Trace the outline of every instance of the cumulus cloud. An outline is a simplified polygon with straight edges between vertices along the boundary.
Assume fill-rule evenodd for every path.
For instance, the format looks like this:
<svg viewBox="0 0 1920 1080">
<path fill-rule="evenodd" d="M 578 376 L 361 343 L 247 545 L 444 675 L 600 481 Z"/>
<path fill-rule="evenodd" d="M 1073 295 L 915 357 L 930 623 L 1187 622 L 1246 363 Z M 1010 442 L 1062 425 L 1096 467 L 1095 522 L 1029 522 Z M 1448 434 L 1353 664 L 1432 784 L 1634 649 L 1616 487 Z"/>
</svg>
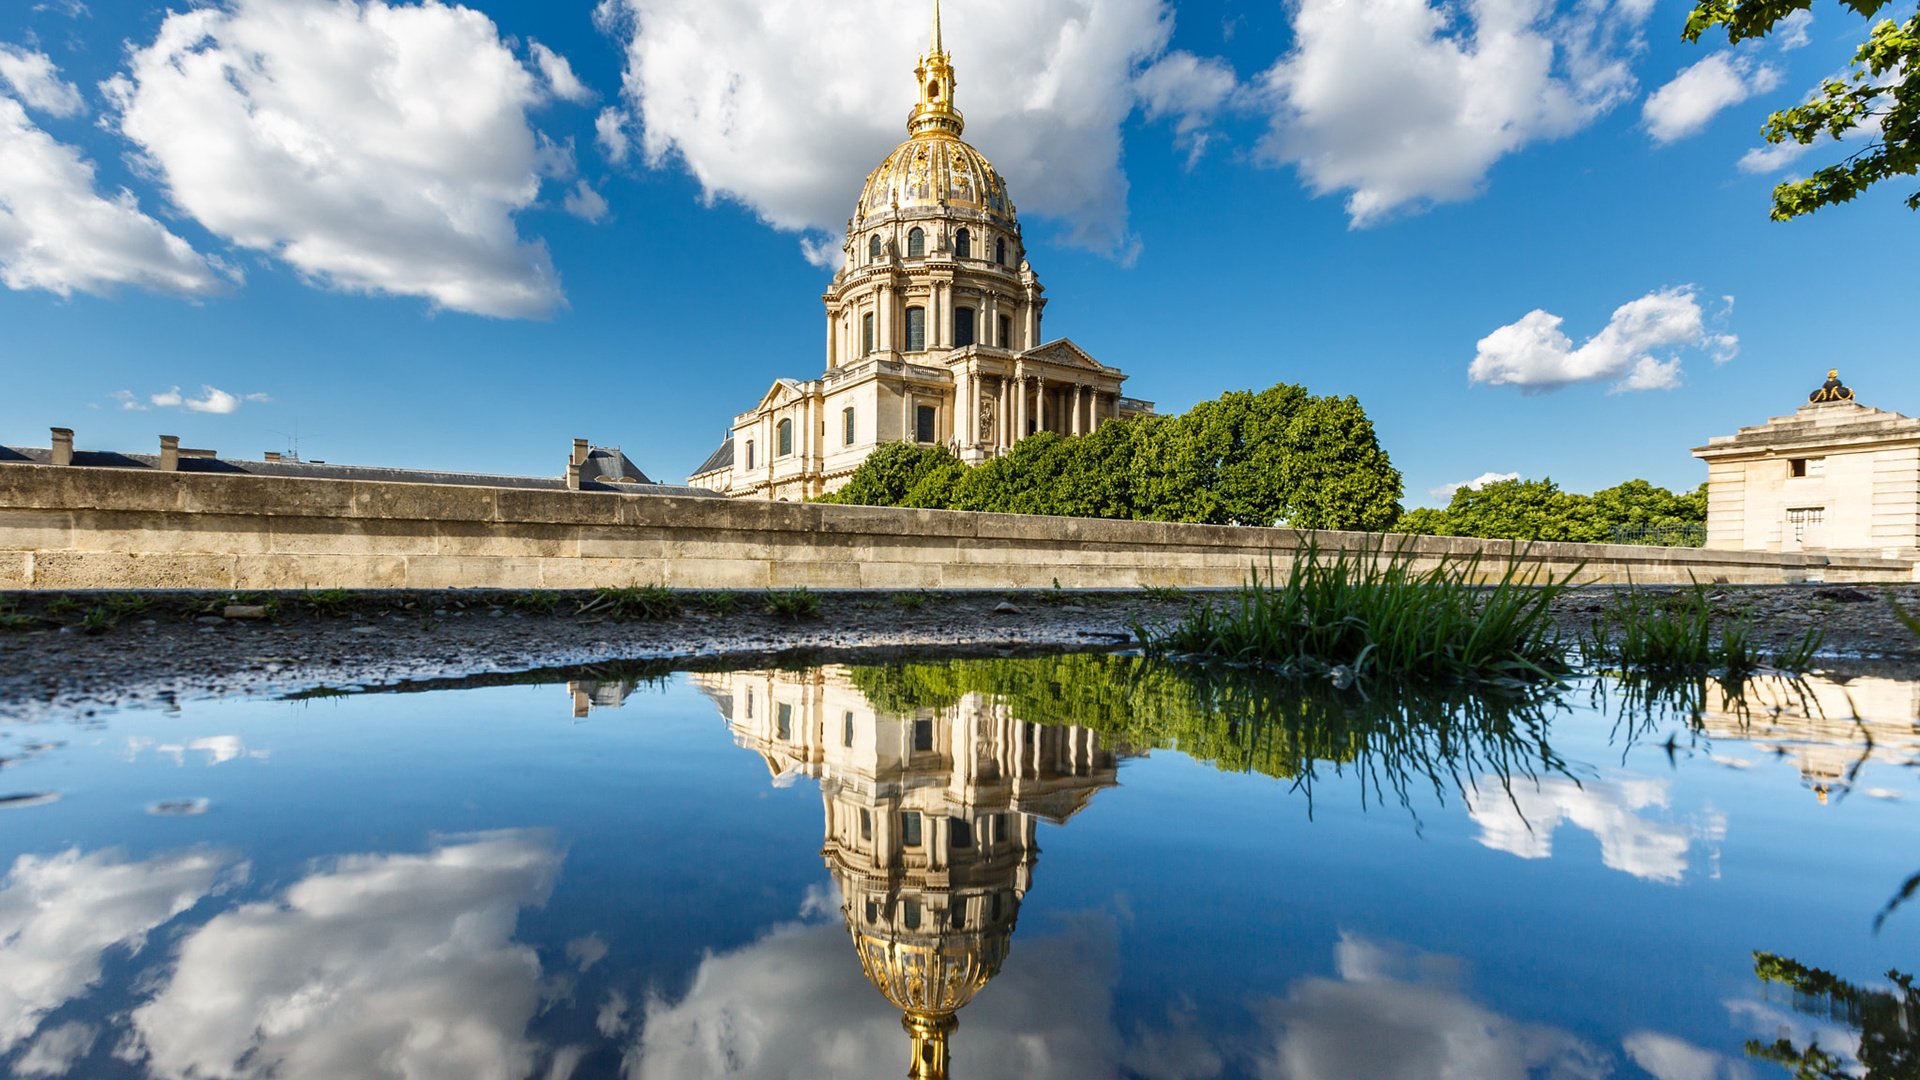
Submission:
<svg viewBox="0 0 1920 1080">
<path fill-rule="evenodd" d="M 1429 494 L 1432 498 L 1442 501 L 1449 501 L 1461 489 L 1479 490 L 1491 483 L 1520 480 L 1519 472 L 1499 473 L 1488 471 L 1471 480 L 1446 484 L 1430 489 Z"/>
<path fill-rule="evenodd" d="M 566 58 L 538 41 L 531 43 L 530 50 L 541 73 L 553 95 L 559 99 L 578 104 L 590 103 L 596 95 L 580 81 Z"/>
<path fill-rule="evenodd" d="M 275 255 L 315 282 L 344 291 L 425 298 L 439 308 L 500 317 L 544 317 L 564 302 L 545 243 L 519 237 L 514 215 L 536 203 L 556 149 L 530 126 L 527 112 L 548 98 L 542 80 L 513 55 L 488 17 L 465 7 L 387 3 L 383 0 L 231 0 L 168 15 L 151 43 L 131 51 L 128 72 L 105 85 L 121 132 L 134 143 L 177 207 L 235 245 Z"/>
<path fill-rule="evenodd" d="M 1738 354 L 1738 337 L 1712 330 L 1692 286 L 1660 289 L 1616 309 L 1606 327 L 1577 348 L 1562 329 L 1563 317 L 1538 309 L 1480 339 L 1468 376 L 1475 383 L 1517 386 L 1528 392 L 1548 392 L 1581 382 L 1610 382 L 1615 392 L 1677 388 L 1681 372 L 1680 349 L 1705 349 L 1718 364 Z M 1729 312 L 1730 297 L 1723 299 Z"/>
<path fill-rule="evenodd" d="M 206 414 L 227 415 L 236 412 L 246 403 L 265 403 L 271 401 L 270 396 L 262 393 L 236 395 L 209 385 L 203 385 L 199 397 L 185 395 L 177 384 L 166 391 L 149 395 L 144 402 L 129 390 L 116 391 L 112 397 L 124 411 L 145 411 L 150 408 L 168 408 Z"/>
<path fill-rule="evenodd" d="M 1650 95 L 1643 106 L 1643 122 L 1655 143 L 1664 145 L 1699 133 L 1720 111 L 1776 88 L 1781 80 L 1779 70 L 1744 54 L 1724 51 L 1712 54 L 1685 69 Z"/>
<path fill-rule="evenodd" d="M 0 1056 L 31 1036 L 45 1016 L 83 993 L 101 978 L 103 956 L 113 948 L 137 954 L 150 931 L 197 904 L 234 860 L 213 851 L 163 855 L 136 863 L 111 850 L 84 854 L 74 848 L 55 855 L 18 857 L 0 887 Z M 69 1052 L 81 1033 L 47 1031 L 34 1050 L 49 1062 Z"/>
<path fill-rule="evenodd" d="M 609 211 L 609 206 L 605 198 L 582 178 L 566 195 L 563 202 L 564 209 L 569 213 L 590 223 L 597 223 L 605 219 Z"/>
<path fill-rule="evenodd" d="M 1802 9 L 1789 12 L 1775 27 L 1773 37 L 1781 51 L 1789 51 L 1803 47 L 1811 42 L 1809 28 L 1813 20 L 1812 12 Z"/>
<path fill-rule="evenodd" d="M 614 164 L 624 164 L 632 154 L 632 141 L 627 131 L 625 114 L 617 108 L 609 107 L 600 111 L 595 120 L 596 141 L 605 156 Z"/>
<path fill-rule="evenodd" d="M 217 916 L 182 940 L 175 965 L 151 1000 L 134 1009 L 135 1048 L 158 1080 L 213 1076 L 237 1080 L 268 1077 L 303 1080 L 352 1076 L 465 1077 L 481 1080 L 516 1080 L 532 1073 L 537 1049 L 524 1033 L 539 1004 L 540 963 L 531 949 L 512 940 L 519 909 L 545 901 L 561 859 L 543 833 L 511 831 L 451 839 L 427 854 L 349 856 L 293 885 L 276 900 L 245 905 Z"/>
<path fill-rule="evenodd" d="M 57 66 L 44 53 L 25 50 L 0 42 L 0 84 L 8 88 L 29 107 L 60 117 L 75 117 L 85 110 L 84 102 L 76 87 L 59 77 Z"/>
<path fill-rule="evenodd" d="M 1203 154 L 1211 140 L 1208 128 L 1239 89 L 1238 79 L 1230 66 L 1217 59 L 1199 57 L 1186 51 L 1175 51 L 1158 60 L 1138 76 L 1135 86 L 1147 119 L 1175 118 L 1177 139 L 1188 148 L 1190 166 Z"/>
<path fill-rule="evenodd" d="M 1630 1059 L 1657 1080 L 1751 1080 L 1755 1075 L 1744 1062 L 1736 1061 L 1673 1036 L 1651 1031 L 1638 1031 L 1623 1039 L 1623 1048 Z"/>
<path fill-rule="evenodd" d="M 1343 933 L 1335 952 L 1338 979 L 1310 978 L 1293 983 L 1285 1000 L 1275 1000 L 1258 1010 L 1273 1044 L 1259 1056 L 1256 1075 L 1266 1080 L 1311 1080 L 1322 1077 L 1473 1077 L 1477 1080 L 1523 1080 L 1542 1075 L 1568 1080 L 1598 1080 L 1613 1073 L 1607 1057 L 1569 1032 L 1553 1027 L 1521 1022 L 1493 1012 L 1469 998 L 1456 985 L 1462 973 L 1458 961 Z"/>
<path fill-rule="evenodd" d="M 1664 782 L 1647 780 L 1580 783 L 1556 776 L 1530 784 L 1505 785 L 1482 781 L 1467 792 L 1468 813 L 1481 829 L 1479 840 L 1484 846 L 1528 859 L 1545 859 L 1552 855 L 1554 833 L 1563 822 L 1587 831 L 1600 842 L 1603 865 L 1645 880 L 1677 884 L 1685 874 L 1694 831 L 1685 824 L 1642 817 L 1644 810 L 1667 808 L 1668 796 Z M 1721 828 L 1717 820 L 1708 822 L 1702 833 L 1715 837 Z"/>
<path fill-rule="evenodd" d="M 191 298 L 225 292 L 227 283 L 191 245 L 142 212 L 134 195 L 125 189 L 109 197 L 96 192 L 94 167 L 74 147 L 56 140 L 31 122 L 21 104 L 0 94 L 0 282 L 15 290 L 41 289 L 66 297 L 78 292 L 104 296 L 125 285 Z"/>
<path fill-rule="evenodd" d="M 813 234 L 816 260 L 838 257 L 838 241 L 864 178 L 904 136 L 904 115 L 915 100 L 913 66 L 928 41 L 924 8 L 884 0 L 852 0 L 829 6 L 769 5 L 752 0 L 602 0 L 600 25 L 626 40 L 625 101 L 644 158 L 653 168 L 682 163 L 710 199 L 737 200 L 777 229 Z M 1137 104 L 1135 75 L 1165 55 L 1172 25 L 1167 0 L 981 0 L 949 12 L 944 36 L 958 73 L 958 103 L 968 117 L 968 136 L 1003 172 L 1022 211 L 1064 222 L 1068 241 L 1124 258 L 1135 246 L 1128 228 L 1127 181 L 1121 166 L 1121 125 Z M 1219 85 L 1220 68 L 1199 63 L 1185 76 L 1170 67 L 1152 83 L 1159 106 L 1195 116 L 1206 85 Z M 603 116 L 600 140 L 612 158 L 623 143 Z"/>
<path fill-rule="evenodd" d="M 1477 195 L 1492 164 L 1531 143 L 1563 137 L 1583 128 L 1631 94 L 1635 85 L 1626 64 L 1651 5 L 1643 2 L 1585 2 L 1561 13 L 1551 0 L 1473 0 L 1459 8 L 1420 0 L 1303 0 L 1291 8 L 1295 46 L 1258 80 L 1273 117 L 1257 155 L 1270 164 L 1292 164 L 1315 195 L 1347 191 L 1346 210 L 1353 227 L 1368 227 L 1394 214 Z"/>
<path fill-rule="evenodd" d="M 89 1052 L 98 1036 L 98 1031 L 90 1025 L 75 1021 L 55 1026 L 40 1033 L 22 1054 L 14 1066 L 14 1073 L 21 1077 L 55 1077 L 68 1075 L 77 1061 Z"/>
</svg>

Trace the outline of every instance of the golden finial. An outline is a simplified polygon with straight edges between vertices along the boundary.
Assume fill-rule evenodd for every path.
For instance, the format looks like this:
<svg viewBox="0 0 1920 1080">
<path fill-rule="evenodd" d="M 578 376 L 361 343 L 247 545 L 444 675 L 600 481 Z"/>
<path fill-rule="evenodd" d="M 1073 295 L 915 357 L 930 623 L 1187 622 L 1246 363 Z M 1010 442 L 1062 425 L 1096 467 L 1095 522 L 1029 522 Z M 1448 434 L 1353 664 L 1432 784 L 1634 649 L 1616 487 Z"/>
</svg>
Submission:
<svg viewBox="0 0 1920 1080">
<path fill-rule="evenodd" d="M 933 24 L 928 53 L 922 57 L 916 72 L 919 100 L 909 119 L 910 135 L 947 134 L 958 138 L 964 131 L 964 117 L 953 104 L 954 91 L 957 80 L 948 54 L 944 46 L 939 0 L 935 0 Z"/>
</svg>

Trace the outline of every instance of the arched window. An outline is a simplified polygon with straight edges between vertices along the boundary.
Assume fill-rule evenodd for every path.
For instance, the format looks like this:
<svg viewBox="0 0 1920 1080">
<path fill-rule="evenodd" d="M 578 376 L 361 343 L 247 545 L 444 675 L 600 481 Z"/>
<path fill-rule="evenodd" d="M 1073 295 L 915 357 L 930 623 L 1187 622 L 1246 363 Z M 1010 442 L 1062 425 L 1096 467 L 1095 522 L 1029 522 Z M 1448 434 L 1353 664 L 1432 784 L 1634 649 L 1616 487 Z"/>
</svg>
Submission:
<svg viewBox="0 0 1920 1080">
<path fill-rule="evenodd" d="M 998 265 L 1005 266 L 1007 259 L 1006 241 L 1003 237 L 995 240 L 995 261 Z"/>
<path fill-rule="evenodd" d="M 782 419 L 777 426 L 777 456 L 783 457 L 793 454 L 793 425 L 791 419 Z"/>
<path fill-rule="evenodd" d="M 954 311 L 954 330 L 953 343 L 955 347 L 965 347 L 976 344 L 975 319 L 975 310 L 967 307 L 957 307 Z"/>
<path fill-rule="evenodd" d="M 957 258 L 971 258 L 971 236 L 969 230 L 962 228 L 956 233 L 955 250 Z"/>
<path fill-rule="evenodd" d="M 855 442 L 856 422 L 856 416 L 854 408 L 845 408 L 843 412 L 843 444 L 849 446 Z M 848 714 L 848 741 L 847 745 L 851 746 L 851 714 Z"/>
<path fill-rule="evenodd" d="M 862 318 L 862 355 L 864 356 L 873 352 L 875 347 L 875 314 L 867 311 Z"/>
<path fill-rule="evenodd" d="M 921 352 L 926 350 L 926 310 L 921 307 L 909 307 L 906 311 L 906 352 Z"/>
<path fill-rule="evenodd" d="M 925 257 L 925 233 L 920 227 L 914 227 L 908 235 L 908 248 L 907 253 L 908 257 Z"/>
<path fill-rule="evenodd" d="M 755 445 L 753 440 L 747 440 L 745 447 L 745 468 L 749 470 L 753 469 L 755 465 Z M 748 710 L 748 716 L 751 717 L 751 699 L 749 699 Z"/>
<path fill-rule="evenodd" d="M 868 256 L 870 262 L 877 261 L 881 258 L 883 249 L 881 239 L 879 235 L 875 233 L 870 239 L 868 246 Z"/>
</svg>

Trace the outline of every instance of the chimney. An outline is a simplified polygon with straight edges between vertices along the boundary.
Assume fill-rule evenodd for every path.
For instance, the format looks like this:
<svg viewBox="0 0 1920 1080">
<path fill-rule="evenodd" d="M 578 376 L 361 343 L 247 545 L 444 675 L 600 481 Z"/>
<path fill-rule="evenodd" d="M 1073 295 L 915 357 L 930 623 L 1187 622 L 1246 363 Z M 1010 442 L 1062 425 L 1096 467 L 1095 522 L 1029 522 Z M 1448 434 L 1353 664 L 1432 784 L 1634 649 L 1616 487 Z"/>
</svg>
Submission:
<svg viewBox="0 0 1920 1080">
<path fill-rule="evenodd" d="M 279 463 L 283 461 L 283 456 L 281 452 L 271 451 L 264 452 L 264 461 L 267 463 Z"/>
<path fill-rule="evenodd" d="M 51 464 L 58 466 L 68 466 L 73 464 L 74 448 L 74 433 L 72 429 L 55 427 L 51 429 Z"/>
<path fill-rule="evenodd" d="M 577 462 L 570 462 L 567 467 L 566 474 L 566 486 L 569 491 L 581 491 L 581 464 Z"/>
<path fill-rule="evenodd" d="M 180 456 L 179 437 L 172 435 L 160 435 L 160 460 L 159 467 L 162 471 L 173 472 L 179 471 L 179 462 Z"/>
<path fill-rule="evenodd" d="M 573 440 L 572 463 L 577 466 L 584 463 L 589 459 L 590 452 L 589 439 L 577 438 Z"/>
</svg>

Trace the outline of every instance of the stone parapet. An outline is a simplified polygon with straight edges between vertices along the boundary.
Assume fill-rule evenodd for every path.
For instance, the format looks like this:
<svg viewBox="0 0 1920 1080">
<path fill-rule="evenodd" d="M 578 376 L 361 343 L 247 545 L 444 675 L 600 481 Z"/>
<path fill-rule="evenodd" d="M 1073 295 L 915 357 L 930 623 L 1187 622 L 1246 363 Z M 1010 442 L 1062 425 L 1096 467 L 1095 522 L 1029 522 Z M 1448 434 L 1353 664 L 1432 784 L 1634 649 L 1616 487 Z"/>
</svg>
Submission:
<svg viewBox="0 0 1920 1080">
<path fill-rule="evenodd" d="M 1483 578 L 1497 579 L 1517 557 L 1528 569 L 1592 582 L 1769 584 L 1808 581 L 1901 582 L 1915 579 L 1911 560 L 1795 553 L 1498 541 L 971 513 L 632 494 L 0 464 L 0 589 L 585 588 L 657 583 L 679 588 L 954 589 L 1187 587 L 1214 588 L 1242 584 L 1252 569 L 1283 568 L 1310 539 L 1327 548 L 1399 550 L 1421 562 L 1478 554 Z"/>
</svg>

